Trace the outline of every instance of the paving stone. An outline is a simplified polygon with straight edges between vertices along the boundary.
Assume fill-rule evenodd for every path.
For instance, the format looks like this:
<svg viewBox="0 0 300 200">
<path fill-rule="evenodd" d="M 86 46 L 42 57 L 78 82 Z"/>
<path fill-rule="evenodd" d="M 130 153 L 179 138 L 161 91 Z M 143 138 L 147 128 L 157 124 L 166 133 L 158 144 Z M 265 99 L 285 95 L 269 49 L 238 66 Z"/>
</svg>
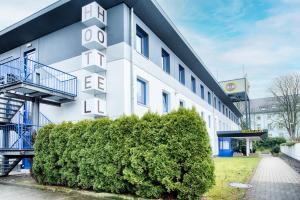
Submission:
<svg viewBox="0 0 300 200">
<path fill-rule="evenodd" d="M 300 200 L 300 176 L 297 172 L 281 159 L 277 157 L 273 157 L 270 155 L 268 156 L 264 156 L 260 162 L 256 170 L 254 175 L 251 180 L 250 183 L 253 187 L 247 191 L 244 199 L 247 200 Z"/>
</svg>

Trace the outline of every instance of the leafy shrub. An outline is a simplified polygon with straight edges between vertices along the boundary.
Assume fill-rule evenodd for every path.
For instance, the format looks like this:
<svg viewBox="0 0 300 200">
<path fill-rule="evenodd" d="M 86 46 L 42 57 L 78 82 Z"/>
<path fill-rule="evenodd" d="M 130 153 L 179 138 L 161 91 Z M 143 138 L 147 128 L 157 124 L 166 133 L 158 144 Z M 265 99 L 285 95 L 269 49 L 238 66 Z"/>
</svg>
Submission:
<svg viewBox="0 0 300 200">
<path fill-rule="evenodd" d="M 42 128 L 39 133 L 35 145 L 35 156 L 33 166 L 33 173 L 35 178 L 39 183 L 55 185 L 63 185 L 76 188 L 91 189 L 99 191 L 118 193 L 128 193 L 147 198 L 197 199 L 214 184 L 214 168 L 211 149 L 205 123 L 194 109 L 188 110 L 182 108 L 177 111 L 161 116 L 153 113 L 147 113 L 140 119 L 136 116 L 123 116 L 113 121 L 105 118 L 75 123 L 64 123 L 56 125 L 49 125 Z"/>
<path fill-rule="evenodd" d="M 276 145 L 272 148 L 271 153 L 276 154 L 278 154 L 280 151 L 280 146 L 278 145 Z"/>
<path fill-rule="evenodd" d="M 279 145 L 286 142 L 286 139 L 281 137 L 273 137 L 275 138 L 269 137 L 267 137 L 263 139 L 255 142 L 254 145 L 255 148 L 261 150 L 268 149 L 272 150 L 271 149 L 277 145 Z"/>
</svg>

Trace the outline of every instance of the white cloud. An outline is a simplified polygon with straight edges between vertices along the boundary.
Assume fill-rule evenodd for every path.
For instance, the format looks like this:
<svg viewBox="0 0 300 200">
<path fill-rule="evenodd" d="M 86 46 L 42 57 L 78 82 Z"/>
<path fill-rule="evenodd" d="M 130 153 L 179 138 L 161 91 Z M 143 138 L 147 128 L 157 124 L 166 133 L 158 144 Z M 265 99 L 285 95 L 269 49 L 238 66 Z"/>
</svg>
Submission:
<svg viewBox="0 0 300 200">
<path fill-rule="evenodd" d="M 243 68 L 247 74 L 251 84 L 251 97 L 260 97 L 269 96 L 268 89 L 271 85 L 274 78 L 285 73 L 300 71 L 300 25 L 300 7 L 297 7 L 296 3 L 291 0 L 283 0 L 280 4 L 271 8 L 267 16 L 263 19 L 257 20 L 253 22 L 246 22 L 238 27 L 233 27 L 236 29 L 243 29 L 243 34 L 233 37 L 218 37 L 207 35 L 198 27 L 194 26 L 189 26 L 182 22 L 181 18 L 175 18 L 180 24 L 179 28 L 192 46 L 199 55 L 209 69 L 215 76 L 219 80 L 223 80 L 237 78 L 243 76 Z M 242 16 L 244 14 L 243 5 L 236 2 L 235 8 L 230 8 Z M 216 8 L 216 15 L 221 17 L 223 11 L 226 15 L 226 11 L 220 8 Z M 180 16 L 179 10 L 177 8 L 176 12 L 177 16 Z M 239 17 L 229 19 L 233 21 Z M 197 23 L 197 17 L 193 20 Z M 166 4 L 164 8 L 169 9 Z M 293 3 L 292 8 L 290 5 Z"/>
</svg>

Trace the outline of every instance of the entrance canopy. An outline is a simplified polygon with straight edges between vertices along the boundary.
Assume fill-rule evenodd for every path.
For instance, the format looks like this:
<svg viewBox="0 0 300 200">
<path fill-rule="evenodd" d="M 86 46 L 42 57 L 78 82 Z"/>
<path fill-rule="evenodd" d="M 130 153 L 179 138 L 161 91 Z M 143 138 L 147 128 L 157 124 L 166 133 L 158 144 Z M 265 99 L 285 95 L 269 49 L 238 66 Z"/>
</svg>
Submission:
<svg viewBox="0 0 300 200">
<path fill-rule="evenodd" d="M 253 150 L 252 141 L 261 139 L 267 137 L 268 130 L 237 130 L 235 131 L 218 131 L 217 133 L 218 137 L 219 149 L 219 156 L 222 156 L 229 157 L 233 156 L 234 150 L 232 147 L 232 139 L 245 139 L 246 141 L 246 156 L 249 156 L 252 151 L 253 153 Z"/>
<path fill-rule="evenodd" d="M 268 130 L 236 130 L 234 131 L 217 131 L 217 136 L 220 138 L 245 138 L 260 139 L 266 137 L 268 133 Z"/>
</svg>

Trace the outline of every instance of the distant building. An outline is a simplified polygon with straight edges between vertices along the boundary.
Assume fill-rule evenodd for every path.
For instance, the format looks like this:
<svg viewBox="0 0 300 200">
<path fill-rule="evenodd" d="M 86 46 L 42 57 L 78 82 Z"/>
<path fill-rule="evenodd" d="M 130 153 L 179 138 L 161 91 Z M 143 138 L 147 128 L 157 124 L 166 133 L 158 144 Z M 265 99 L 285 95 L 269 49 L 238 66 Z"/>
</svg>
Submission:
<svg viewBox="0 0 300 200">
<path fill-rule="evenodd" d="M 267 97 L 269 98 L 264 98 L 252 99 L 250 102 L 251 124 L 252 129 L 268 129 L 268 133 L 269 137 L 282 137 L 289 138 L 289 134 L 284 126 L 280 126 L 277 122 L 279 117 L 278 113 L 280 112 L 278 104 L 275 99 L 274 97 Z"/>
</svg>

